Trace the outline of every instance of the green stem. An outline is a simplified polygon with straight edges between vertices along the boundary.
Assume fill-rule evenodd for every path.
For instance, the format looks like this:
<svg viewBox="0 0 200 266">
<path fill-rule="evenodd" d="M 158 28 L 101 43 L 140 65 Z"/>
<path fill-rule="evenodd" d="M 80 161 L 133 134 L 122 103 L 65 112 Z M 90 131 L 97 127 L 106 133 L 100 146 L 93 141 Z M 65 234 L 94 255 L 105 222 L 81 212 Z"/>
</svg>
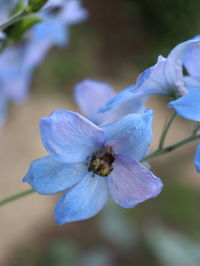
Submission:
<svg viewBox="0 0 200 266">
<path fill-rule="evenodd" d="M 160 149 L 158 148 L 157 150 L 143 158 L 142 162 L 152 159 L 163 154 L 165 154 L 174 150 L 184 145 L 196 140 L 200 139 L 200 135 L 194 135 L 196 136 L 191 136 L 187 138 L 172 145 L 168 146 L 164 148 L 160 148 Z"/>
<path fill-rule="evenodd" d="M 168 132 L 176 116 L 176 112 L 174 112 L 164 128 L 161 135 L 159 144 L 158 149 L 162 149 L 164 145 L 165 140 Z"/>
<path fill-rule="evenodd" d="M 2 206 L 6 204 L 21 198 L 34 192 L 36 192 L 32 189 L 27 190 L 22 192 L 20 192 L 14 195 L 8 197 L 2 200 L 0 200 L 0 206 Z"/>
</svg>

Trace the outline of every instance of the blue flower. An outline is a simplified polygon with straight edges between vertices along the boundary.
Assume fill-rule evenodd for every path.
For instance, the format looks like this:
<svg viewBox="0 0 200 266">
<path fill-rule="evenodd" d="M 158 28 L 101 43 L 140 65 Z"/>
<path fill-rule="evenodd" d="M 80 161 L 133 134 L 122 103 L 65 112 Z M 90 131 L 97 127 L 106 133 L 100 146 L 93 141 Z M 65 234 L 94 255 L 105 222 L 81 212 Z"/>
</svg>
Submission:
<svg viewBox="0 0 200 266">
<path fill-rule="evenodd" d="M 104 125 L 119 119 L 128 114 L 133 113 L 143 113 L 145 108 L 144 104 L 147 98 L 148 97 L 138 97 L 134 95 L 130 90 L 132 87 L 124 90 L 120 93 L 116 95 L 115 91 L 113 89 L 109 84 L 103 82 L 95 81 L 90 79 L 86 79 L 76 85 L 74 89 L 74 97 L 79 108 L 84 115 L 90 120 L 94 123 L 98 125 Z M 126 101 L 122 101 L 125 95 Z"/>
<path fill-rule="evenodd" d="M 197 148 L 195 156 L 194 161 L 196 168 L 197 172 L 200 173 L 200 143 Z"/>
<path fill-rule="evenodd" d="M 77 113 L 65 110 L 58 110 L 53 112 L 50 116 L 42 119 L 40 124 L 42 141 L 46 149 L 50 155 L 37 160 L 32 163 L 29 170 L 24 179 L 27 182 L 40 194 L 53 194 L 62 191 L 69 190 L 59 198 L 55 208 L 55 219 L 57 224 L 63 224 L 69 222 L 87 219 L 97 214 L 107 202 L 110 194 L 116 203 L 125 208 L 131 208 L 146 200 L 157 196 L 160 192 L 162 188 L 162 183 L 160 179 L 156 177 L 147 169 L 139 163 L 146 153 L 152 138 L 152 132 L 151 127 L 153 115 L 151 109 L 142 114 L 130 114 L 117 121 L 101 127 L 97 126 L 82 116 Z"/>
<path fill-rule="evenodd" d="M 1 95 L 5 95 L 8 99 L 18 103 L 24 102 L 26 100 L 29 86 L 31 79 L 32 69 L 31 65 L 27 64 L 26 57 L 26 47 L 23 45 L 11 45 L 4 50 L 2 54 L 0 54 L 0 87 Z"/>
<path fill-rule="evenodd" d="M 57 46 L 61 47 L 67 44 L 69 40 L 69 36 L 68 27 L 71 25 L 80 23 L 87 19 L 88 13 L 86 9 L 81 6 L 81 1 L 73 0 L 66 1 L 62 0 L 61 1 L 55 0 L 51 0 L 53 1 L 48 1 L 46 6 L 40 13 L 39 15 L 43 21 L 35 25 L 31 30 L 28 36 L 27 44 L 29 51 L 29 64 L 36 66 L 43 60 L 50 48 Z"/>
<path fill-rule="evenodd" d="M 123 91 L 118 95 L 109 103 L 100 110 L 104 111 L 114 107 L 123 101 L 125 104 L 129 101 L 131 92 L 139 99 L 143 99 L 151 95 L 160 95 L 169 97 L 176 100 L 169 102 L 168 106 L 176 110 L 177 113 L 187 119 L 190 119 L 196 121 L 200 121 L 200 73 L 198 77 L 198 80 L 191 76 L 184 76 L 183 71 L 184 64 L 190 73 L 196 77 L 198 71 L 196 68 L 199 63 L 198 59 L 200 56 L 200 38 L 196 36 L 196 38 L 189 40 L 178 45 L 170 52 L 167 58 L 159 55 L 157 62 L 154 66 L 148 68 L 137 78 L 135 86 L 133 86 Z M 197 71 L 194 73 L 194 68 Z"/>
</svg>

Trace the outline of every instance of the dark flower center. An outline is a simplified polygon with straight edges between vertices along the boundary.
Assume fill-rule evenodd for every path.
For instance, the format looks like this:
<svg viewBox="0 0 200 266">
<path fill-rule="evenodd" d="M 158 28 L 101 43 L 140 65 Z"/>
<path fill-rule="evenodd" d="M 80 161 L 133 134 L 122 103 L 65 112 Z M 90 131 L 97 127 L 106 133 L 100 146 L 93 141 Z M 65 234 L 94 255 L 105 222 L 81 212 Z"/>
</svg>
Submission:
<svg viewBox="0 0 200 266">
<path fill-rule="evenodd" d="M 104 177 L 109 175 L 113 169 L 113 167 L 112 165 L 115 160 L 114 156 L 112 154 L 112 149 L 111 147 L 107 147 L 103 149 L 94 153 L 90 160 L 88 170 L 89 172 L 93 172 L 93 174 L 96 174 L 100 176 Z"/>
</svg>

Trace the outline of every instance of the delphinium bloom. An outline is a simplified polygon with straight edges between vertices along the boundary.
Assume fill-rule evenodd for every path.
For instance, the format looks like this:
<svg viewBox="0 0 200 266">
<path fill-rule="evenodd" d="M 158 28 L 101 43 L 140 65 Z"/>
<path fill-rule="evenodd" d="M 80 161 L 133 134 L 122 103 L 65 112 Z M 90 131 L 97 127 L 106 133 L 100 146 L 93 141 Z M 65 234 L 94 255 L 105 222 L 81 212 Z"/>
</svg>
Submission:
<svg viewBox="0 0 200 266">
<path fill-rule="evenodd" d="M 128 114 L 133 113 L 143 113 L 145 109 L 145 104 L 146 98 L 138 96 L 133 97 L 132 93 L 128 91 L 129 95 L 130 95 L 130 99 L 117 105 L 109 111 L 104 113 L 99 112 L 100 107 L 104 105 L 109 101 L 112 101 L 116 94 L 113 88 L 108 84 L 104 82 L 97 81 L 90 79 L 85 79 L 76 85 L 74 89 L 74 97 L 77 104 L 83 115 L 87 117 L 89 120 L 98 125 L 104 125 L 110 122 L 112 122 Z"/>
<path fill-rule="evenodd" d="M 178 45 L 170 52 L 167 58 L 162 57 L 164 56 L 159 56 L 157 63 L 153 66 L 145 70 L 137 79 L 134 88 L 130 88 L 129 91 L 136 95 L 140 95 L 141 97 L 153 95 L 160 95 L 169 97 L 170 100 L 173 99 L 175 100 L 169 102 L 168 106 L 176 110 L 177 113 L 185 118 L 190 119 L 196 121 L 200 121 L 200 87 L 190 83 L 187 75 L 186 78 L 183 73 L 183 66 L 185 62 L 185 59 L 189 50 L 195 51 L 197 55 L 200 50 L 200 42 L 199 38 L 194 38 Z M 100 110 L 104 111 L 108 110 L 123 100 L 126 101 L 126 94 L 125 96 L 122 91 L 116 98 L 112 100 L 112 103 L 109 103 Z"/>
<path fill-rule="evenodd" d="M 69 43 L 69 26 L 80 23 L 87 19 L 88 13 L 86 9 L 81 6 L 81 1 L 77 0 L 52 0 L 47 2 L 47 3 L 43 9 L 38 15 L 43 21 L 34 26 L 29 33 L 27 37 L 28 39 L 27 44 L 29 51 L 29 60 L 30 64 L 37 66 L 43 60 L 50 48 L 57 46 L 61 47 Z M 34 52 L 37 51 L 37 53 Z"/>
<path fill-rule="evenodd" d="M 69 190 L 63 194 L 58 201 L 55 207 L 55 217 L 56 223 L 61 225 L 65 223 L 75 221 L 87 219 L 97 214 L 107 202 L 110 195 L 116 203 L 125 208 L 131 208 L 146 200 L 157 196 L 160 192 L 162 188 L 162 183 L 160 179 L 156 177 L 147 169 L 139 163 L 146 153 L 152 138 L 152 111 L 148 110 L 141 114 L 130 114 L 117 121 L 101 127 L 99 127 L 87 119 L 77 113 L 65 110 L 56 110 L 48 117 L 42 118 L 40 124 L 42 141 L 46 149 L 50 155 L 37 160 L 32 163 L 24 181 L 29 183 L 35 191 L 41 194 L 53 194 L 62 191 Z"/>
</svg>

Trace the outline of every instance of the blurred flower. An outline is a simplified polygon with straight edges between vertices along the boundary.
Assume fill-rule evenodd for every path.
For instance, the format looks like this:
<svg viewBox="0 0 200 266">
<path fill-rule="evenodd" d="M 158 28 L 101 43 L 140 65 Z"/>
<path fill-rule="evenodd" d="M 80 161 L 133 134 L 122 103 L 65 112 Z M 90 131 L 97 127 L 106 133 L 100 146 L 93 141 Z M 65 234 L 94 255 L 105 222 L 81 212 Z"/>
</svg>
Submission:
<svg viewBox="0 0 200 266">
<path fill-rule="evenodd" d="M 133 96 L 133 93 L 130 92 L 129 89 L 124 90 L 115 97 L 116 94 L 113 89 L 109 84 L 89 79 L 86 79 L 76 85 L 74 89 L 74 97 L 79 108 L 84 115 L 90 120 L 94 123 L 98 125 L 104 125 L 114 121 L 128 114 L 133 113 L 140 113 L 144 112 L 145 107 L 144 106 L 145 100 L 146 102 L 146 97 L 141 97 Z M 119 99 L 122 93 L 126 95 L 126 101 L 122 100 L 119 104 L 115 104 L 111 109 L 112 102 L 114 98 L 115 102 L 116 103 L 116 98 Z M 106 107 L 111 110 L 104 112 L 99 112 L 99 109 L 107 103 Z"/>
<path fill-rule="evenodd" d="M 187 41 L 180 44 L 175 47 L 169 54 L 167 58 L 159 55 L 157 63 L 153 66 L 147 69 L 141 74 L 139 76 L 136 82 L 136 85 L 124 91 L 114 98 L 111 103 L 108 104 L 101 109 L 101 111 L 107 110 L 113 107 L 123 101 L 125 102 L 129 101 L 130 93 L 131 91 L 137 98 L 142 97 L 153 95 L 160 95 L 169 97 L 176 100 L 169 102 L 168 106 L 174 109 L 179 115 L 191 120 L 200 121 L 200 82 L 189 77 L 183 75 L 183 65 L 185 62 L 186 66 L 190 65 L 184 61 L 186 57 L 190 58 L 192 52 L 191 64 L 193 58 L 196 54 L 200 53 L 200 38 L 198 37 Z M 193 73 L 192 68 L 188 66 L 189 72 Z M 193 69 L 199 63 L 193 63 Z M 188 51 L 191 51 L 189 55 L 188 56 Z M 198 54 L 196 60 L 198 62 Z"/>
<path fill-rule="evenodd" d="M 197 148 L 195 156 L 194 161 L 197 171 L 198 172 L 200 173 L 200 143 Z"/>
<path fill-rule="evenodd" d="M 41 129 L 41 134 L 43 143 L 50 155 L 37 160 L 32 163 L 24 181 L 29 183 L 38 193 L 45 194 L 52 194 L 72 188 L 67 192 L 61 196 L 55 208 L 55 218 L 57 224 L 87 219 L 97 214 L 103 208 L 110 194 L 114 201 L 121 206 L 127 208 L 131 208 L 144 201 L 158 195 L 162 188 L 162 182 L 143 166 L 138 162 L 144 157 L 151 142 L 152 136 L 152 132 L 151 128 L 153 115 L 151 109 L 142 114 L 130 114 L 115 122 L 109 124 L 100 128 L 85 118 L 78 114 L 70 111 L 58 110 L 48 117 L 43 118 L 40 125 Z"/>
<path fill-rule="evenodd" d="M 61 46 L 67 43 L 68 39 L 66 28 L 67 26 L 81 22 L 87 18 L 87 11 L 81 7 L 81 2 L 76 0 L 60 1 L 53 0 L 38 15 L 44 20 L 37 24 L 28 32 L 23 40 L 6 47 L 0 55 L 0 101 L 0 126 L 2 126 L 5 120 L 6 105 L 10 100 L 19 103 L 24 102 L 27 98 L 33 70 L 42 60 L 52 46 L 55 45 Z M 3 5 L 2 17 L 0 11 L 0 19 L 7 17 L 9 9 L 12 6 L 7 4 Z M 0 32 L 0 40 L 6 35 Z M 13 0 L 12 4 L 16 2 Z"/>
<path fill-rule="evenodd" d="M 28 36 L 27 35 L 28 40 L 27 44 L 29 51 L 29 64 L 37 66 L 43 60 L 50 48 L 57 46 L 61 47 L 67 44 L 69 40 L 69 34 L 68 29 L 70 25 L 77 24 L 83 22 L 88 17 L 88 13 L 86 9 L 81 6 L 81 1 L 75 0 L 55 0 L 51 1 L 48 1 L 46 7 L 40 12 L 39 16 L 43 21 L 35 25 L 31 30 Z"/>
</svg>

